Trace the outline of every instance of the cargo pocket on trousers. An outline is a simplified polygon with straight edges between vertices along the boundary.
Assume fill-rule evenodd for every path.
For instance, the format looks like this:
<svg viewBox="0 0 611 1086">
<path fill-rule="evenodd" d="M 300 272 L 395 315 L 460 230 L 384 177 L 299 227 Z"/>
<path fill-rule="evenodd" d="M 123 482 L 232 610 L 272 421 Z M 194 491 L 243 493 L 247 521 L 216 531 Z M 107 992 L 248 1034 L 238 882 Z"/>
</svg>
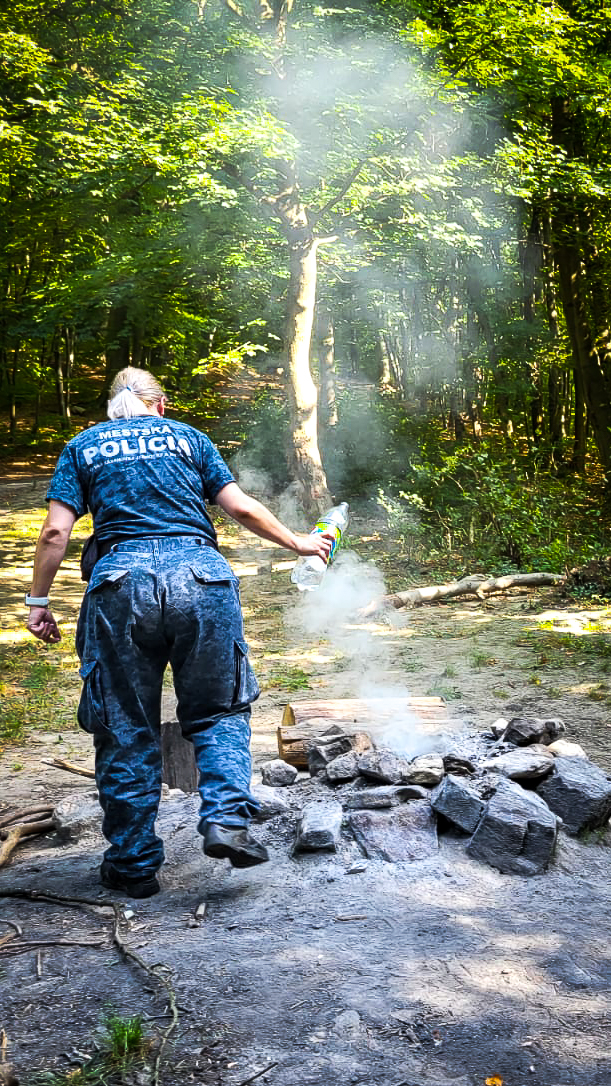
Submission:
<svg viewBox="0 0 611 1086">
<path fill-rule="evenodd" d="M 83 682 L 83 687 L 77 714 L 79 726 L 88 733 L 93 734 L 108 730 L 99 665 L 97 661 L 91 661 L 82 665 L 79 672 Z"/>
<path fill-rule="evenodd" d="M 248 659 L 248 647 L 245 641 L 237 640 L 234 643 L 234 693 L 233 704 L 234 708 L 246 707 L 259 696 L 260 690 L 253 670 Z"/>
</svg>

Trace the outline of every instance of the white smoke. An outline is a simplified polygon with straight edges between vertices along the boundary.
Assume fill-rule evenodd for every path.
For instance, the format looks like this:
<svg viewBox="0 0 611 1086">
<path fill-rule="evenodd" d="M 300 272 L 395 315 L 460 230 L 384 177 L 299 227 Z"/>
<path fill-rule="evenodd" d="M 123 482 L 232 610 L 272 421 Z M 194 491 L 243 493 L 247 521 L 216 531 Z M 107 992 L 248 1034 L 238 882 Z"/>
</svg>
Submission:
<svg viewBox="0 0 611 1086">
<path fill-rule="evenodd" d="M 384 578 L 373 562 L 361 560 L 353 551 L 342 551 L 326 573 L 321 587 L 314 591 L 300 593 L 284 616 L 290 629 L 311 641 L 323 638 L 343 657 L 342 671 L 346 697 L 356 697 L 369 703 L 370 717 L 373 722 L 367 729 L 377 746 L 386 747 L 409 758 L 431 751 L 443 752 L 449 746 L 449 737 L 428 728 L 409 708 L 405 701 L 410 697 L 409 687 L 388 678 L 392 666 L 392 647 L 389 643 L 390 627 L 377 625 L 359 617 L 359 610 L 386 593 Z"/>
</svg>

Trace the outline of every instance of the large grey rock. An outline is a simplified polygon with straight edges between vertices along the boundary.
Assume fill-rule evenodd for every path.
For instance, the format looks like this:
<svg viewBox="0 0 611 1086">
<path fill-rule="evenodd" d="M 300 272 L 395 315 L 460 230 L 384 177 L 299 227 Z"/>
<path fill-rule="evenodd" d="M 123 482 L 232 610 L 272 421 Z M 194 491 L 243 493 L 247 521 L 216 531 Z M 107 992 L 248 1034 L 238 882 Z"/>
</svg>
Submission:
<svg viewBox="0 0 611 1086">
<path fill-rule="evenodd" d="M 404 782 L 421 785 L 427 787 L 433 787 L 439 784 L 443 777 L 445 772 L 443 759 L 440 754 L 430 753 L 416 758 L 411 761 L 408 768 L 407 773 L 402 779 Z"/>
<path fill-rule="evenodd" d="M 279 758 L 264 763 L 261 767 L 262 781 L 263 785 L 270 787 L 285 787 L 293 784 L 297 778 L 298 772 L 297 768 Z"/>
<path fill-rule="evenodd" d="M 475 789 L 463 779 L 452 775 L 447 775 L 432 796 L 431 805 L 436 812 L 467 833 L 473 833 L 486 806 L 485 802 Z"/>
<path fill-rule="evenodd" d="M 361 789 L 352 793 L 344 800 L 343 805 L 346 810 L 383 809 L 400 804 L 412 799 L 426 799 L 428 794 L 425 788 L 418 785 L 391 785 L 387 786 L 372 787 Z"/>
<path fill-rule="evenodd" d="M 328 781 L 333 784 L 340 783 L 354 779 L 359 775 L 358 756 L 354 750 L 339 756 L 327 763 L 325 771 Z"/>
<path fill-rule="evenodd" d="M 365 733 L 335 735 L 327 737 L 322 736 L 308 744 L 308 769 L 312 776 L 325 769 L 329 763 L 339 757 L 352 751 L 359 753 L 370 750 L 372 746 L 371 738 Z"/>
<path fill-rule="evenodd" d="M 573 758 L 557 757 L 555 761 L 552 774 L 537 786 L 537 792 L 554 812 L 562 818 L 564 829 L 571 834 L 575 834 L 585 829 L 594 829 L 604 826 L 611 815 L 611 783 L 600 769 L 588 760 L 580 757 Z"/>
<path fill-rule="evenodd" d="M 501 736 L 502 741 L 511 743 L 516 746 L 524 746 L 537 742 L 549 743 L 560 737 L 565 732 L 565 726 L 563 722 L 556 718 L 541 719 L 535 718 L 516 717 L 511 719 Z"/>
<path fill-rule="evenodd" d="M 350 824 L 355 838 L 369 858 L 380 858 L 390 862 L 407 862 L 426 858 L 436 853 L 438 846 L 435 816 L 428 801 L 422 800 L 392 808 L 389 812 L 370 810 L 353 811 L 350 817 Z"/>
<path fill-rule="evenodd" d="M 359 772 L 369 779 L 388 784 L 398 784 L 407 780 L 410 766 L 409 761 L 384 748 L 367 751 L 358 757 Z"/>
<path fill-rule="evenodd" d="M 559 739 L 548 745 L 548 749 L 557 757 L 572 757 L 587 758 L 587 753 L 581 745 L 565 739 Z"/>
<path fill-rule="evenodd" d="M 534 792 L 526 791 L 516 782 L 500 778 L 497 789 L 488 802 L 477 827 L 466 848 L 468 854 L 506 873 L 533 875 L 545 870 L 553 854 L 557 836 L 557 820 L 544 801 Z"/>
<path fill-rule="evenodd" d="M 333 800 L 328 801 L 307 803 L 303 810 L 296 843 L 296 851 L 307 851 L 326 850 L 335 851 L 339 842 L 343 813 L 341 804 Z"/>
<path fill-rule="evenodd" d="M 259 804 L 259 809 L 255 816 L 256 821 L 264 821 L 272 818 L 276 816 L 290 813 L 291 809 L 286 799 L 284 792 L 262 784 L 256 784 L 251 790 L 254 797 Z"/>
<path fill-rule="evenodd" d="M 541 779 L 552 771 L 555 759 L 553 754 L 545 747 L 537 746 L 537 750 L 530 746 L 526 748 L 515 749 L 502 754 L 500 756 L 487 759 L 482 765 L 482 770 L 499 773 L 513 780 L 534 780 Z"/>
<path fill-rule="evenodd" d="M 64 841 L 77 841 L 88 832 L 101 831 L 102 812 L 96 790 L 92 790 L 70 794 L 62 799 L 55 808 L 52 815 L 52 820 L 59 837 Z"/>
</svg>

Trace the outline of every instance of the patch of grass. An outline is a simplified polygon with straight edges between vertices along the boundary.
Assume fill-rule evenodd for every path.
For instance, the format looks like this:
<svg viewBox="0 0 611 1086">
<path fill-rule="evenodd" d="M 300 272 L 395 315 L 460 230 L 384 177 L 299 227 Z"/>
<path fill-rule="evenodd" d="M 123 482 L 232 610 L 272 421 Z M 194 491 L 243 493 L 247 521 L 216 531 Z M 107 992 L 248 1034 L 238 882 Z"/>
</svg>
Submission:
<svg viewBox="0 0 611 1086">
<path fill-rule="evenodd" d="M 605 702 L 609 700 L 609 689 L 606 683 L 600 683 L 589 690 L 586 695 L 588 699 L 597 702 Z"/>
<path fill-rule="evenodd" d="M 146 1066 L 146 1059 L 151 1047 L 151 1042 L 144 1032 L 142 1016 L 127 1018 L 112 1014 L 105 1021 L 106 1034 L 103 1039 L 101 1048 L 79 1067 L 73 1070 L 60 1073 L 50 1072 L 41 1072 L 29 1080 L 33 1086 L 108 1086 L 112 1083 L 121 1083 L 125 1072 L 137 1070 Z"/>
<path fill-rule="evenodd" d="M 527 647 L 537 651 L 538 665 L 553 669 L 565 668 L 568 664 L 584 664 L 590 662 L 600 665 L 600 661 L 611 661 L 611 634 L 600 632 L 601 628 L 599 623 L 591 622 L 585 626 L 583 635 L 569 632 L 555 632 L 551 621 L 540 622 L 536 630 L 526 630 L 514 643 L 522 647 Z"/>
<path fill-rule="evenodd" d="M 435 682 L 426 690 L 426 697 L 440 697 L 447 701 L 458 700 L 463 697 L 463 693 L 459 688 L 450 686 L 440 682 Z"/>
<path fill-rule="evenodd" d="M 494 698 L 501 700 L 507 699 L 511 695 L 505 690 L 500 688 L 492 689 L 491 693 Z"/>
<path fill-rule="evenodd" d="M 493 666 L 497 663 L 496 659 L 486 652 L 474 651 L 470 657 L 471 663 L 474 669 L 479 670 L 485 667 Z"/>
<path fill-rule="evenodd" d="M 594 829 L 588 829 L 581 831 L 578 835 L 579 840 L 586 845 L 608 845 L 611 843 L 608 836 L 608 825 Z"/>
<path fill-rule="evenodd" d="M 311 688 L 310 676 L 302 669 L 298 667 L 286 667 L 279 671 L 275 671 L 270 674 L 265 681 L 266 686 L 290 691 L 294 691 Z"/>
<path fill-rule="evenodd" d="M 146 1044 L 142 1017 L 124 1018 L 113 1014 L 106 1021 L 106 1027 L 108 1034 L 108 1057 L 112 1064 L 123 1068 L 130 1059 L 143 1054 Z"/>
<path fill-rule="evenodd" d="M 456 668 L 451 665 L 446 665 L 442 673 L 442 678 L 456 678 L 458 674 Z"/>
<path fill-rule="evenodd" d="M 414 673 L 420 671 L 422 666 L 421 662 L 416 660 L 402 660 L 400 666 L 403 671 L 409 673 Z"/>
<path fill-rule="evenodd" d="M 71 641 L 67 639 L 50 649 L 35 640 L 0 644 L 0 672 L 4 680 L 0 684 L 0 751 L 6 747 L 24 742 L 30 729 L 57 729 L 68 730 L 76 728 L 76 705 L 80 686 Z M 71 678 L 75 684 L 71 692 Z"/>
</svg>

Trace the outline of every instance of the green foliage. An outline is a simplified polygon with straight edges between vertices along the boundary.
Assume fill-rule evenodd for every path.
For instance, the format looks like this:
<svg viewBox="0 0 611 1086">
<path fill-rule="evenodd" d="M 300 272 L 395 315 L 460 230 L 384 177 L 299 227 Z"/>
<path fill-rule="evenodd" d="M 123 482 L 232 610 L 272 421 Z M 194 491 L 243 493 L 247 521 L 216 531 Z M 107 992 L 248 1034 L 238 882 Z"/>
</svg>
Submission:
<svg viewBox="0 0 611 1086">
<path fill-rule="evenodd" d="M 377 504 L 385 511 L 388 527 L 392 537 L 399 541 L 402 555 L 408 562 L 415 562 L 423 558 L 426 541 L 426 536 L 423 520 L 426 509 L 423 499 L 416 493 L 409 494 L 404 491 L 399 491 L 395 497 L 387 492 L 382 488 L 378 488 Z"/>
<path fill-rule="evenodd" d="M 124 1074 L 135 1072 L 140 1068 L 146 1069 L 146 1059 L 151 1046 L 151 1040 L 147 1037 L 144 1029 L 142 1016 L 126 1017 L 114 1014 L 108 1017 L 105 1022 L 105 1034 L 102 1040 L 102 1046 L 81 1066 L 65 1073 L 43 1072 L 34 1076 L 29 1080 L 33 1086 L 116 1086 L 124 1082 Z"/>
<path fill-rule="evenodd" d="M 422 420 L 406 423 L 410 436 L 407 447 L 419 446 L 419 453 L 410 457 L 406 472 L 393 480 L 395 491 L 389 498 L 386 487 L 379 502 L 387 509 L 391 525 L 404 525 L 414 539 L 424 531 L 431 547 L 440 553 L 460 552 L 471 571 L 479 562 L 493 563 L 497 573 L 513 569 L 563 571 L 606 551 L 605 522 L 598 495 L 589 483 L 575 476 L 571 481 L 552 476 L 536 458 L 517 449 L 506 451 L 495 442 L 460 445 L 450 439 L 435 422 Z M 419 512 L 420 524 L 415 526 L 415 511 Z"/>
<path fill-rule="evenodd" d="M 241 451 L 239 461 L 250 469 L 256 469 L 264 471 L 271 481 L 275 490 L 281 490 L 289 481 L 287 471 L 287 452 L 290 441 L 289 421 L 286 403 L 283 397 L 270 390 L 264 390 L 256 394 L 244 411 L 236 421 L 237 437 L 240 442 Z"/>
</svg>

